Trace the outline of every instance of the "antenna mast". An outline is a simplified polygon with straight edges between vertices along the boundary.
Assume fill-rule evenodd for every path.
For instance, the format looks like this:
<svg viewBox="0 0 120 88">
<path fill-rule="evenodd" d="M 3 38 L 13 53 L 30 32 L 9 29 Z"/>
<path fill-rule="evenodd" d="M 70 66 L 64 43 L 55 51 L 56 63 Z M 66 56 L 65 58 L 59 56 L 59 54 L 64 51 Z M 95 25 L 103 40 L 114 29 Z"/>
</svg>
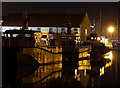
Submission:
<svg viewBox="0 0 120 88">
<path fill-rule="evenodd" d="M 100 26 L 101 36 L 102 34 L 102 11 L 100 7 Z"/>
<path fill-rule="evenodd" d="M 71 21 L 70 12 L 68 8 L 67 20 L 67 26 L 68 30 L 67 28 L 67 34 L 71 34 Z"/>
</svg>

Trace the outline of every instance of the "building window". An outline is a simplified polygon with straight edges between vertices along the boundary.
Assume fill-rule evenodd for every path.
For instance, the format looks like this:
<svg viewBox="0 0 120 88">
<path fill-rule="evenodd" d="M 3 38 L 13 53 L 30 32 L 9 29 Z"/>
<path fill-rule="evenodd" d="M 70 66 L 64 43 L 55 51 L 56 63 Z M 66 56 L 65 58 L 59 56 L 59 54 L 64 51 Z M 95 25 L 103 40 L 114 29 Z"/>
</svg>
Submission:
<svg viewBox="0 0 120 88">
<path fill-rule="evenodd" d="M 61 30 L 61 33 L 65 33 L 65 29 L 63 27 Z"/>
<path fill-rule="evenodd" d="M 53 34 L 53 29 L 51 27 L 49 30 L 49 34 Z"/>
<path fill-rule="evenodd" d="M 31 34 L 25 34 L 25 37 L 31 37 Z"/>
<path fill-rule="evenodd" d="M 37 28 L 37 30 L 41 32 L 41 28 Z"/>
<path fill-rule="evenodd" d="M 85 29 L 85 36 L 87 36 L 87 29 Z"/>
</svg>

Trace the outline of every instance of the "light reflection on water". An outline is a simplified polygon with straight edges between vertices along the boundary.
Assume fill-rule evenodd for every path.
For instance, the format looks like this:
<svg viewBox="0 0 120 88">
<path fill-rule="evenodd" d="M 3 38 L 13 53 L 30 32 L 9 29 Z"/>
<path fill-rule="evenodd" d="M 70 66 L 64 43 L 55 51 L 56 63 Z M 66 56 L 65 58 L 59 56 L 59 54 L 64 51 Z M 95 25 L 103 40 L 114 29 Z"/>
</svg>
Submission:
<svg viewBox="0 0 120 88">
<path fill-rule="evenodd" d="M 77 70 L 76 68 L 75 71 L 78 73 L 75 73 L 75 78 L 76 76 L 77 80 L 81 82 L 83 87 L 86 87 L 88 83 L 88 81 L 90 78 L 91 76 L 93 81 L 93 77 L 98 77 L 98 78 L 103 75 L 105 74 L 106 69 L 110 69 L 109 68 L 112 64 L 113 54 L 112 56 L 112 51 L 111 51 L 105 54 L 104 55 L 105 61 L 106 61 L 105 65 L 101 67 L 97 66 L 93 66 L 92 68 L 90 61 L 91 60 L 84 60 L 78 61 L 79 66 Z M 95 63 L 100 63 L 98 62 L 97 62 Z M 90 74 L 91 72 L 92 74 L 93 75 Z"/>
<path fill-rule="evenodd" d="M 55 79 L 57 80 L 58 78 L 62 78 L 62 68 L 63 70 L 62 63 L 62 55 L 60 54 L 56 54 L 54 55 L 47 52 L 41 51 L 41 56 L 37 56 L 37 58 L 36 58 L 39 62 L 43 62 L 42 58 L 41 57 L 43 54 L 44 58 L 44 63 L 48 63 L 50 64 L 43 65 L 38 68 L 34 73 L 34 74 L 31 75 L 27 77 L 22 79 L 22 83 L 23 85 L 26 84 L 30 84 L 34 83 L 34 87 L 43 86 L 41 87 L 46 86 L 47 86 L 47 81 L 51 79 Z M 89 80 L 91 76 L 91 72 L 97 72 L 95 73 L 99 72 L 99 76 L 100 76 L 104 75 L 105 71 L 105 69 L 109 68 L 112 64 L 112 51 L 109 52 L 104 55 L 105 61 L 106 59 L 106 64 L 100 68 L 98 67 L 91 67 L 91 64 L 89 59 L 87 60 L 82 60 L 78 61 L 78 68 L 76 69 L 74 69 L 74 78 L 75 78 L 79 81 L 81 82 L 82 86 L 85 86 L 83 87 L 87 86 Z M 87 52 L 83 52 L 85 53 L 80 53 L 79 56 L 79 58 L 89 56 L 91 55 Z M 58 61 L 58 63 L 50 63 L 48 62 L 53 62 L 56 61 L 54 62 Z M 39 49 L 38 52 L 40 51 Z M 48 59 L 51 58 L 53 59 Z M 45 53 L 45 57 L 44 55 Z"/>
</svg>

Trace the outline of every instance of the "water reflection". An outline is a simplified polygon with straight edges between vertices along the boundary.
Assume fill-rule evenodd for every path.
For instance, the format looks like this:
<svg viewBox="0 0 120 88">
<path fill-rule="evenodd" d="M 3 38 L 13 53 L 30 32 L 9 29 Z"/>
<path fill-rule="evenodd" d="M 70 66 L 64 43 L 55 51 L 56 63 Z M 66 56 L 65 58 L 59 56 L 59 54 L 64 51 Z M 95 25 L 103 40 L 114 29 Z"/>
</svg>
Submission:
<svg viewBox="0 0 120 88">
<path fill-rule="evenodd" d="M 35 73 L 31 75 L 31 78 L 30 76 L 22 79 L 22 81 L 23 85 L 27 83 L 28 84 L 29 82 L 29 84 L 33 83 L 34 85 L 34 87 L 49 87 L 54 86 L 58 87 L 58 86 L 60 87 L 71 86 L 75 87 L 75 85 L 74 85 L 72 84 L 70 85 L 70 83 L 74 82 L 74 84 L 76 83 L 76 87 L 77 86 L 81 86 L 85 87 L 89 86 L 93 86 L 92 82 L 90 85 L 90 80 L 92 80 L 96 77 L 98 77 L 104 75 L 104 74 L 107 68 L 108 69 L 112 64 L 112 51 L 111 51 L 101 56 L 104 56 L 104 59 L 103 59 L 96 61 L 97 60 L 93 61 L 91 59 L 87 59 L 78 61 L 78 67 L 74 68 L 74 66 L 61 65 L 63 64 L 62 62 L 49 64 L 40 66 L 35 72 Z M 86 52 L 80 54 L 79 53 L 79 57 L 83 56 L 84 55 L 85 57 L 85 53 L 89 56 L 90 55 Z M 56 59 L 60 59 L 62 56 L 58 55 L 60 56 Z M 49 56 L 47 56 L 45 57 L 51 56 L 47 53 L 45 54 Z M 32 80 L 30 83 L 30 79 L 32 79 Z M 99 60 L 99 57 L 95 57 L 98 58 Z M 46 59 L 48 58 L 44 58 Z M 44 60 L 46 61 L 48 60 Z"/>
<path fill-rule="evenodd" d="M 104 56 L 104 58 L 94 57 L 89 60 L 82 60 L 78 62 L 79 64 L 79 66 L 77 70 L 77 75 L 76 73 L 77 80 L 81 82 L 83 87 L 85 87 L 90 86 L 88 87 L 92 86 L 91 87 L 97 86 L 98 87 L 99 86 L 99 82 L 97 83 L 93 82 L 95 81 L 93 80 L 97 78 L 97 81 L 100 81 L 100 78 L 99 77 L 105 74 L 105 73 L 109 68 L 112 64 L 112 51 L 109 52 L 101 56 L 99 55 L 97 55 L 101 57 Z M 88 82 L 91 81 L 91 83 Z"/>
<path fill-rule="evenodd" d="M 49 52 L 37 49 L 36 52 L 37 53 L 39 52 L 39 54 L 34 54 L 34 55 L 38 55 L 34 57 L 40 62 L 45 64 L 41 64 L 41 66 L 34 72 L 28 75 L 27 74 L 28 71 L 24 69 L 21 71 L 20 69 L 19 72 L 17 73 L 17 77 L 19 77 L 19 83 L 19 87 L 15 87 L 18 88 L 24 88 L 28 87 L 35 88 L 48 88 L 52 87 L 59 88 L 63 88 L 68 87 L 66 88 L 85 87 L 92 87 L 99 86 L 100 84 L 100 77 L 106 73 L 106 71 L 108 71 L 110 66 L 112 65 L 113 55 L 112 56 L 112 51 L 108 52 L 109 53 L 98 55 L 101 57 L 96 57 L 90 56 L 89 52 L 85 52 L 81 53 L 78 54 L 79 59 L 78 60 L 80 61 L 77 61 L 77 65 L 73 64 L 74 62 L 71 64 L 69 64 L 69 57 L 61 58 L 64 57 L 60 54 L 53 54 Z M 21 74 L 20 72 L 22 72 L 24 74 L 22 78 L 21 76 L 20 78 Z M 62 62 L 65 60 L 63 60 L 64 58 L 67 63 Z M 88 58 L 83 58 L 86 57 Z M 103 57 L 105 58 L 100 58 Z M 23 68 L 19 68 L 21 69 Z M 74 65 L 76 66 L 73 66 Z"/>
</svg>

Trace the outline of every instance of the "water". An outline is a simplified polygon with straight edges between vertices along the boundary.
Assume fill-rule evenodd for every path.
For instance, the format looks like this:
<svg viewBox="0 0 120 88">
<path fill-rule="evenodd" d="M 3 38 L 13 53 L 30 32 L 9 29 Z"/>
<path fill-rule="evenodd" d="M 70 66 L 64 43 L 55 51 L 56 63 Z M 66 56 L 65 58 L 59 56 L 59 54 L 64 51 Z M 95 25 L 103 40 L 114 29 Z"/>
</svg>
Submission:
<svg viewBox="0 0 120 88">
<path fill-rule="evenodd" d="M 113 87 L 120 86 L 119 80 L 120 82 L 120 75 L 119 77 L 120 69 L 119 71 L 120 63 L 119 65 L 120 59 L 119 54 L 120 56 L 120 51 L 118 50 L 111 51 L 105 55 L 104 56 L 105 59 L 100 60 L 91 62 L 92 61 L 88 59 L 90 58 L 86 58 L 82 60 L 79 59 L 78 63 L 77 65 L 73 64 L 65 64 L 69 62 L 68 59 L 69 58 L 64 58 L 66 62 L 62 62 L 62 58 L 63 59 L 61 54 L 50 54 L 49 52 L 45 52 L 41 50 L 37 50 L 36 52 L 38 51 L 42 51 L 38 54 L 33 54 L 36 55 L 37 55 L 36 58 L 40 63 L 46 63 L 39 66 L 33 65 L 15 66 L 4 66 L 3 71 L 4 69 L 3 78 L 4 78 L 3 83 L 3 88 L 52 88 L 76 88 L 76 87 L 83 88 L 94 88 L 98 87 L 98 88 L 111 86 Z M 86 52 L 79 54 L 79 57 L 89 56 L 90 55 Z M 97 59 L 99 59 L 99 57 L 94 57 Z M 44 57 L 44 62 L 43 60 Z M 49 59 L 50 58 L 52 59 Z M 53 63 L 50 63 L 51 62 Z M 76 66 L 73 66 L 74 65 Z"/>
</svg>

